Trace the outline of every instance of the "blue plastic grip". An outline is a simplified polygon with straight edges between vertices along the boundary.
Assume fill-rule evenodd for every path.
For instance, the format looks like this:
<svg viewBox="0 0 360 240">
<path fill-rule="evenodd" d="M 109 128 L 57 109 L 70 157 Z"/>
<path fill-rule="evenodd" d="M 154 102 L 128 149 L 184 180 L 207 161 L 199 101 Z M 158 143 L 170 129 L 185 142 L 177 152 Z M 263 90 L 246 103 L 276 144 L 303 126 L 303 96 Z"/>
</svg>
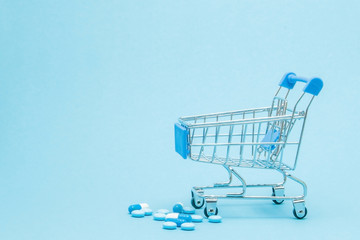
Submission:
<svg viewBox="0 0 360 240">
<path fill-rule="evenodd" d="M 297 77 L 295 73 L 290 72 L 290 73 L 285 74 L 279 84 L 279 86 L 284 87 L 288 89 L 293 89 L 297 81 L 298 82 L 302 82 L 306 83 L 306 85 L 303 90 L 304 92 L 317 96 L 320 92 L 323 86 L 323 81 L 319 78 L 314 78 L 310 80 L 304 78 L 298 77 Z"/>
<path fill-rule="evenodd" d="M 188 142 L 188 138 L 189 130 L 185 127 L 181 125 L 178 123 L 176 123 L 174 127 L 175 129 L 175 148 L 176 152 L 180 154 L 184 159 L 186 159 L 188 154 L 189 154 Z"/>
<path fill-rule="evenodd" d="M 314 78 L 310 81 L 309 81 L 303 90 L 305 92 L 313 95 L 316 96 L 319 94 L 323 86 L 323 81 L 319 78 Z"/>
</svg>

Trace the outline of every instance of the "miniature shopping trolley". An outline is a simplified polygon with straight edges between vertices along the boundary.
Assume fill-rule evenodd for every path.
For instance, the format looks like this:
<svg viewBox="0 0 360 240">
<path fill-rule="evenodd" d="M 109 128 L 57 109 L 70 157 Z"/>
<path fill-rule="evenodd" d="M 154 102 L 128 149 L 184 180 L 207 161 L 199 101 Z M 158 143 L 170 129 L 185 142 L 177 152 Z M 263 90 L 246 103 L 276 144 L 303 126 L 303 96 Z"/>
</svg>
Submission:
<svg viewBox="0 0 360 240">
<path fill-rule="evenodd" d="M 296 168 L 300 148 L 309 107 L 314 99 L 319 93 L 324 85 L 320 78 L 314 78 L 310 80 L 296 76 L 294 73 L 286 73 L 280 82 L 279 87 L 273 99 L 270 107 L 259 108 L 184 117 L 179 118 L 179 123 L 175 123 L 175 150 L 185 159 L 189 158 L 194 161 L 221 165 L 228 171 L 229 181 L 222 183 L 216 183 L 209 186 L 193 187 L 191 203 L 196 209 L 201 209 L 206 202 L 204 213 L 207 217 L 218 214 L 217 201 L 220 198 L 249 199 L 270 199 L 276 204 L 280 204 L 285 200 L 292 200 L 294 209 L 293 213 L 296 218 L 301 219 L 308 215 L 304 200 L 307 190 L 306 183 L 287 172 Z M 273 169 L 282 174 L 282 182 L 273 184 L 247 184 L 235 169 L 235 167 L 266 169 Z M 304 193 L 297 196 L 285 196 L 284 186 L 288 178 L 301 185 Z M 247 188 L 256 188 L 271 188 L 273 193 L 268 196 L 253 196 L 247 195 Z M 296 97 L 292 105 L 290 101 L 296 82 L 304 82 L 306 85 L 298 98 Z M 228 188 L 234 189 L 239 188 L 240 192 L 221 194 L 204 194 L 210 189 L 226 189 Z M 241 183 L 237 185 L 232 184 L 234 175 Z"/>
</svg>

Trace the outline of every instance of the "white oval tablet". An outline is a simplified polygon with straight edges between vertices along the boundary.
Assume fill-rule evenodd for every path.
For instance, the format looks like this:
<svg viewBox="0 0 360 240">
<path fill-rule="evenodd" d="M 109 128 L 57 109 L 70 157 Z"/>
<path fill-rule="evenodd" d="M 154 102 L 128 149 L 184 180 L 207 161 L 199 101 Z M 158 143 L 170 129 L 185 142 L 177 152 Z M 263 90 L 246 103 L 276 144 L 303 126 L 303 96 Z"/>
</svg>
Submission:
<svg viewBox="0 0 360 240">
<path fill-rule="evenodd" d="M 199 215 L 193 215 L 191 216 L 192 218 L 192 222 L 202 222 L 203 221 L 203 217 Z"/>
<path fill-rule="evenodd" d="M 146 208 L 144 209 L 145 215 L 146 216 L 150 216 L 154 213 L 153 212 L 150 208 Z"/>
<path fill-rule="evenodd" d="M 214 223 L 220 223 L 222 221 L 222 217 L 218 215 L 213 215 L 209 217 L 208 220 L 209 222 Z"/>
<path fill-rule="evenodd" d="M 173 230 L 177 228 L 177 224 L 173 222 L 164 222 L 163 225 L 163 229 L 169 230 Z"/>
<path fill-rule="evenodd" d="M 157 221 L 164 221 L 166 216 L 166 215 L 162 213 L 157 213 L 153 214 L 153 219 Z"/>
<path fill-rule="evenodd" d="M 195 225 L 192 223 L 187 222 L 182 224 L 181 225 L 181 229 L 187 231 L 193 231 L 195 229 Z"/>
<path fill-rule="evenodd" d="M 131 217 L 140 218 L 141 218 L 145 216 L 145 212 L 142 210 L 135 210 L 133 211 L 132 211 L 131 215 L 133 216 Z"/>
<path fill-rule="evenodd" d="M 166 209 L 160 209 L 155 212 L 159 213 L 168 214 L 170 211 Z"/>
<path fill-rule="evenodd" d="M 184 207 L 183 209 L 183 213 L 188 214 L 194 214 L 195 213 L 195 209 L 191 207 Z"/>
</svg>

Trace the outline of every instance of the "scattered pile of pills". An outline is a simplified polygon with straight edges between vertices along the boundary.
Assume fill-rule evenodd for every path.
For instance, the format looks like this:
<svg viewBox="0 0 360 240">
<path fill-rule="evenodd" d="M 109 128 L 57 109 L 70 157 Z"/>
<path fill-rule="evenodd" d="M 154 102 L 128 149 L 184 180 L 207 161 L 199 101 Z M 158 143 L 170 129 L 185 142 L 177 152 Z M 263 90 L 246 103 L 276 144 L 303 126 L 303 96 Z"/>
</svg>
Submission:
<svg viewBox="0 0 360 240">
<path fill-rule="evenodd" d="M 134 204 L 129 206 L 128 210 L 131 215 L 136 218 L 141 218 L 145 216 L 150 216 L 152 215 L 152 211 L 147 203 L 142 203 L 138 204 Z"/>
<path fill-rule="evenodd" d="M 137 218 L 142 218 L 146 216 L 153 216 L 153 220 L 158 221 L 163 221 L 162 228 L 166 230 L 174 230 L 178 228 L 185 231 L 191 231 L 195 230 L 195 223 L 199 223 L 203 222 L 203 216 L 195 214 L 195 209 L 191 207 L 187 207 L 180 203 L 176 203 L 173 207 L 173 213 L 166 209 L 160 209 L 153 213 L 148 204 L 146 203 L 142 203 L 138 204 L 134 204 L 129 206 L 128 210 L 132 217 Z M 222 217 L 217 215 L 213 215 L 208 218 L 208 222 L 213 223 L 222 223 Z"/>
</svg>

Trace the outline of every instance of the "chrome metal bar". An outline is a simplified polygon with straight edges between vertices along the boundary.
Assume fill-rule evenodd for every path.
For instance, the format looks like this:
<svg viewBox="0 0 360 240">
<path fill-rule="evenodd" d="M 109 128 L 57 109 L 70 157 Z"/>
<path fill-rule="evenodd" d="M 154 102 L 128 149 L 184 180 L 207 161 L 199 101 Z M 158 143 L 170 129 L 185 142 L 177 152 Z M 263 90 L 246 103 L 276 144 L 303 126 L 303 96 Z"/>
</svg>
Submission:
<svg viewBox="0 0 360 240">
<path fill-rule="evenodd" d="M 293 115 L 295 116 L 289 115 L 285 115 L 283 116 L 267 117 L 251 119 L 237 120 L 229 121 L 215 122 L 201 123 L 195 124 L 187 123 L 182 123 L 189 128 L 200 128 L 209 127 L 222 126 L 237 125 L 253 123 L 267 122 L 271 122 L 283 120 L 294 119 L 300 119 L 304 117 L 305 116 L 299 115 Z"/>
<path fill-rule="evenodd" d="M 228 141 L 228 143 L 231 143 L 233 130 L 234 126 L 235 125 L 231 125 L 229 128 Z M 227 145 L 227 149 L 226 158 L 225 164 L 227 163 L 229 159 L 230 149 L 231 145 L 229 145 L 231 144 Z M 231 119 L 229 120 L 232 120 L 233 116 L 234 115 L 231 115 Z"/>
<path fill-rule="evenodd" d="M 304 130 L 305 126 L 305 124 L 307 116 L 308 110 L 315 96 L 313 96 L 310 101 L 306 109 L 304 118 L 302 127 L 299 140 L 299 144 L 295 158 L 294 165 L 293 169 L 294 168 L 295 169 L 297 165 L 297 161 L 300 149 L 300 147 L 302 140 Z"/>
<path fill-rule="evenodd" d="M 305 183 L 301 180 L 295 177 L 284 171 L 280 170 L 279 171 L 283 176 L 283 182 L 276 184 L 246 184 L 244 179 L 233 169 L 229 167 L 230 171 L 243 183 L 240 185 L 230 185 L 224 184 L 205 186 L 197 187 L 193 187 L 194 191 L 198 194 L 199 197 L 212 199 L 223 198 L 231 198 L 254 199 L 261 199 L 282 200 L 293 200 L 304 199 L 307 194 L 307 188 Z M 296 196 L 250 196 L 245 195 L 247 188 L 265 188 L 269 187 L 274 188 L 279 186 L 283 186 L 286 182 L 287 177 L 288 178 L 300 184 L 303 188 L 303 194 Z M 204 194 L 204 189 L 215 189 L 217 188 L 242 188 L 243 192 L 238 193 L 216 194 Z"/>
<path fill-rule="evenodd" d="M 199 146 L 223 146 L 234 145 L 234 146 L 238 145 L 242 146 L 240 145 L 282 145 L 286 144 L 293 145 L 299 144 L 299 142 L 286 142 L 288 143 L 282 142 L 253 142 L 255 143 L 249 142 L 246 142 L 242 143 L 211 143 L 197 144 L 193 144 L 191 145 L 196 147 Z"/>
<path fill-rule="evenodd" d="M 229 166 L 225 165 L 222 166 L 227 170 L 229 176 L 229 180 L 227 182 L 217 183 L 214 184 L 214 187 L 229 187 L 230 183 L 231 185 L 232 179 L 232 173 Z"/>
<path fill-rule="evenodd" d="M 208 117 L 224 116 L 228 116 L 232 114 L 236 115 L 237 114 L 243 114 L 244 112 L 247 113 L 254 111 L 257 112 L 262 112 L 266 111 L 271 107 L 264 107 L 260 108 L 256 108 L 240 110 L 223 112 L 214 113 L 198 115 L 190 116 L 185 116 L 178 119 L 184 121 L 189 121 L 195 118 Z"/>
<path fill-rule="evenodd" d="M 216 144 L 218 143 L 218 139 L 220 128 L 221 127 L 216 127 L 215 140 L 215 144 Z M 216 156 L 216 150 L 217 146 L 215 145 L 214 146 L 213 153 L 211 162 L 213 162 Z"/>
<path fill-rule="evenodd" d="M 201 150 L 200 151 L 198 160 L 200 160 L 201 155 L 204 149 L 205 144 L 204 146 L 204 144 L 206 139 L 206 135 L 208 131 L 208 128 L 204 128 L 203 131 L 203 136 L 202 143 L 203 143 L 201 147 Z M 195 145 L 194 143 L 193 146 Z"/>
</svg>

